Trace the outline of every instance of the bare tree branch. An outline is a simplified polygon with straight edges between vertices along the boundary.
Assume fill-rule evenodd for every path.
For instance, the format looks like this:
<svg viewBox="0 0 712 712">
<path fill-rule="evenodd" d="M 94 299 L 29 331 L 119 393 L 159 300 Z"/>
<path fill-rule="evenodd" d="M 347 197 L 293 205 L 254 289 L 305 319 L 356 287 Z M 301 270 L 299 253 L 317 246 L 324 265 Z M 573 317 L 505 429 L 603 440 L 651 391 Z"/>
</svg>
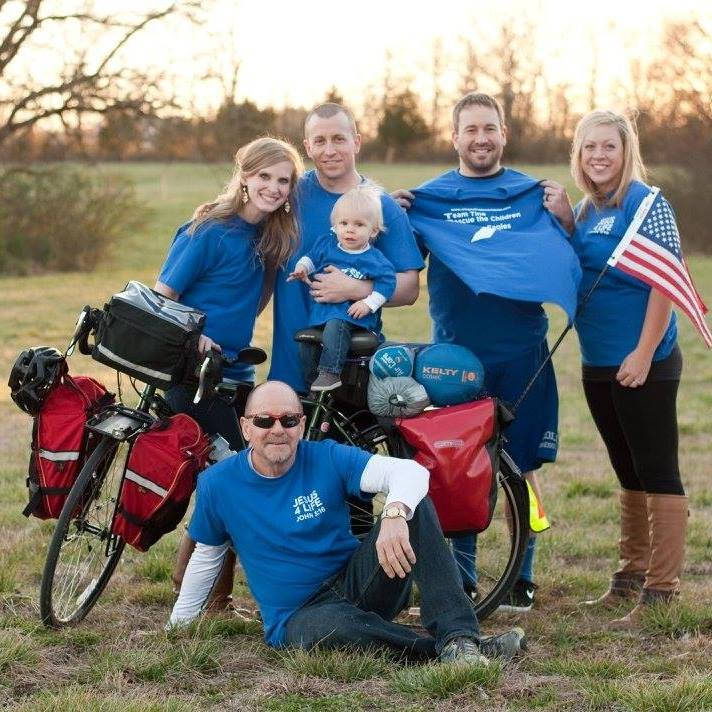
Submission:
<svg viewBox="0 0 712 712">
<path fill-rule="evenodd" d="M 62 118 L 90 113 L 107 113 L 113 111 L 131 111 L 139 115 L 146 115 L 158 108 L 158 86 L 161 75 L 135 71 L 131 73 L 121 68 L 112 68 L 118 55 L 136 35 L 144 31 L 147 26 L 157 23 L 172 15 L 185 14 L 190 20 L 200 7 L 199 0 L 174 0 L 158 10 L 140 14 L 133 20 L 108 15 L 88 10 L 63 14 L 41 14 L 45 0 L 26 0 L 15 18 L 3 31 L 0 27 L 0 88 L 5 87 L 5 96 L 0 96 L 0 108 L 6 111 L 0 118 L 0 145 L 16 132 L 24 130 L 39 122 L 54 116 Z M 78 22 L 82 26 L 93 26 L 121 32 L 99 59 L 90 63 L 83 55 L 66 64 L 57 81 L 37 84 L 10 78 L 9 67 L 25 49 L 28 54 L 32 51 L 31 38 L 43 26 L 53 23 L 62 25 L 71 22 Z M 0 9 L 6 3 L 1 0 Z"/>
</svg>

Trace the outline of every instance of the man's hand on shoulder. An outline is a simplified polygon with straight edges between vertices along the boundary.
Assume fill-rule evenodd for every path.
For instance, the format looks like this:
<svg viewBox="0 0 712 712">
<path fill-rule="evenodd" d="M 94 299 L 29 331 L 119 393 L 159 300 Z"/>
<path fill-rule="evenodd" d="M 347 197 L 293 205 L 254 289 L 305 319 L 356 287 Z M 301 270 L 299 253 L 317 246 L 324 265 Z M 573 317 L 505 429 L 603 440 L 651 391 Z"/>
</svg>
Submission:
<svg viewBox="0 0 712 712">
<path fill-rule="evenodd" d="M 406 189 L 397 189 L 390 194 L 399 206 L 405 210 L 409 210 L 415 198 L 412 192 L 411 192 Z"/>
<path fill-rule="evenodd" d="M 417 561 L 409 540 L 409 532 L 406 520 L 402 515 L 392 518 L 385 518 L 381 519 L 379 535 L 376 542 L 376 549 L 379 562 L 387 576 L 391 579 L 395 577 L 404 578 L 411 570 L 412 566 Z M 388 507 L 398 506 L 405 510 L 405 505 L 397 503 L 391 503 Z"/>
</svg>

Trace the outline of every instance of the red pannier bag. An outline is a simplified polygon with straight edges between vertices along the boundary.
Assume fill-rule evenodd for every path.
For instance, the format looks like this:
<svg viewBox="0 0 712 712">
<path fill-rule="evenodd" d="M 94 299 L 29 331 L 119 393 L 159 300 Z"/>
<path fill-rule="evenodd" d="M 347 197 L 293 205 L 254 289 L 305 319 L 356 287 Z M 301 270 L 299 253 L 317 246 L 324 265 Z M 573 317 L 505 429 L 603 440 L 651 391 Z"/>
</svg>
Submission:
<svg viewBox="0 0 712 712">
<path fill-rule="evenodd" d="M 66 375 L 52 388 L 34 421 L 28 478 L 29 502 L 23 511 L 24 516 L 32 515 L 41 519 L 58 518 L 68 495 L 86 459 L 92 452 L 95 440 L 85 429 L 86 421 L 100 409 L 114 401 L 114 396 L 98 381 L 90 377 Z"/>
<path fill-rule="evenodd" d="M 128 544 L 141 551 L 146 551 L 165 534 L 175 529 L 185 514 L 196 485 L 196 476 L 206 465 L 211 443 L 194 419 L 185 414 L 178 414 L 158 423 L 149 430 L 137 436 L 130 451 L 116 513 L 112 525 L 112 532 L 123 537 Z"/>
<path fill-rule="evenodd" d="M 497 490 L 496 475 L 499 465 L 499 436 L 498 404 L 495 399 L 488 398 L 462 404 L 428 411 L 412 418 L 396 420 L 396 426 L 407 443 L 415 450 L 414 459 L 430 471 L 429 494 L 434 504 L 443 531 L 447 534 L 481 532 L 489 525 L 496 504 Z"/>
</svg>

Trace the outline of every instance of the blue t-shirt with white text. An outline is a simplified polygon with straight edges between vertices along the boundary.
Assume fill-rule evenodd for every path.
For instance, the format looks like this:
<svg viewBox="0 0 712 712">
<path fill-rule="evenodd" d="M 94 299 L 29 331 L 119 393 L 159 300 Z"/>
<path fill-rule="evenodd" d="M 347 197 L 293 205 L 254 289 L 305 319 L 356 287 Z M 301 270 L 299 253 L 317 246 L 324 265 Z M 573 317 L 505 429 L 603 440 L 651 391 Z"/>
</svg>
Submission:
<svg viewBox="0 0 712 712">
<path fill-rule="evenodd" d="M 239 350 L 249 345 L 252 338 L 264 277 L 264 268 L 255 255 L 256 227 L 237 216 L 222 220 L 211 220 L 201 224 L 193 235 L 188 234 L 189 222 L 178 229 L 160 273 L 158 280 L 179 293 L 181 303 L 202 311 L 206 314 L 204 333 L 221 346 L 226 356 L 234 357 Z M 225 371 L 225 376 L 237 380 L 254 381 L 254 366 L 239 364 Z"/>
<path fill-rule="evenodd" d="M 485 365 L 513 360 L 538 347 L 546 337 L 548 320 L 541 303 L 497 296 L 486 292 L 475 293 L 438 257 L 430 252 L 427 276 L 429 295 L 429 309 L 433 324 L 433 341 L 456 343 L 471 349 Z M 475 178 L 463 176 L 456 170 L 449 171 L 424 184 L 418 189 L 428 193 L 452 195 L 452 210 L 462 209 L 462 196 L 472 195 L 472 206 L 489 205 L 488 201 L 496 201 L 500 195 L 505 198 L 509 190 L 515 194 L 532 188 L 536 182 L 530 177 L 510 169 L 504 169 L 491 177 Z M 443 230 L 451 229 L 454 241 L 456 227 L 443 223 Z M 518 286 L 515 277 L 513 283 L 504 286 L 516 291 Z M 532 193 L 532 200 L 540 205 L 540 195 Z"/>
<path fill-rule="evenodd" d="M 304 391 L 306 387 L 304 382 L 294 332 L 309 326 L 309 314 L 312 301 L 307 286 L 298 281 L 286 282 L 286 278 L 293 270 L 298 259 L 312 249 L 317 239 L 331 229 L 330 215 L 335 203 L 342 194 L 326 191 L 318 181 L 316 171 L 312 170 L 304 174 L 298 182 L 295 201 L 300 223 L 300 246 L 283 269 L 277 272 L 274 293 L 272 360 L 268 378 L 282 380 L 298 391 Z M 422 269 L 424 264 L 406 214 L 389 195 L 383 193 L 381 199 L 385 229 L 377 238 L 378 248 L 391 263 L 396 272 Z"/>
<path fill-rule="evenodd" d="M 576 318 L 575 325 L 579 338 L 583 363 L 588 366 L 618 366 L 637 346 L 646 312 L 651 287 L 640 280 L 618 269 L 609 267 Z M 579 293 L 580 300 L 587 294 L 625 233 L 642 201 L 651 190 L 642 182 L 632 181 L 626 193 L 621 207 L 605 207 L 599 210 L 591 204 L 584 218 L 577 220 L 572 244 L 580 260 L 583 272 Z M 653 356 L 653 361 L 661 360 L 670 355 L 677 339 L 677 316 L 673 311 L 667 329 Z M 581 203 L 574 210 L 578 217 L 581 209 Z"/>
<path fill-rule="evenodd" d="M 360 449 L 325 440 L 320 442 L 299 441 L 295 463 L 283 476 L 271 478 L 259 475 L 250 464 L 249 451 L 243 451 L 211 467 L 199 476 L 195 508 L 188 532 L 196 542 L 216 546 L 230 540 L 246 573 L 248 585 L 259 607 L 264 622 L 266 643 L 276 647 L 284 642 L 286 624 L 291 615 L 316 592 L 324 581 L 341 570 L 360 544 L 351 532 L 347 497 L 361 497 L 360 484 L 362 474 L 371 455 Z"/>
<path fill-rule="evenodd" d="M 391 298 L 396 286 L 396 276 L 392 265 L 376 247 L 372 246 L 361 252 L 348 252 L 341 247 L 333 233 L 329 233 L 318 239 L 314 247 L 307 255 L 315 266 L 315 272 L 321 272 L 327 265 L 333 265 L 349 276 L 356 279 L 373 281 L 373 291 L 381 294 L 387 300 Z M 348 301 L 339 303 L 322 303 L 312 300 L 309 318 L 309 326 L 321 325 L 332 319 L 338 319 L 378 333 L 381 329 L 380 309 L 361 318 L 353 318 L 346 312 L 353 302 Z"/>
</svg>

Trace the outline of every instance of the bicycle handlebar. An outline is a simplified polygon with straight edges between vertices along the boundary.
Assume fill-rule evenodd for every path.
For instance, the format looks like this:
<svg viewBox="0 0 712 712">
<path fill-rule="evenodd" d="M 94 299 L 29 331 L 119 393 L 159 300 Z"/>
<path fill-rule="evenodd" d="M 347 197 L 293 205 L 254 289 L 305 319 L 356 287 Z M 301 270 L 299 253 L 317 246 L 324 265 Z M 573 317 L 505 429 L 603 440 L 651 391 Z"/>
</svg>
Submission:
<svg viewBox="0 0 712 712">
<path fill-rule="evenodd" d="M 233 358 L 227 357 L 218 351 L 214 349 L 206 353 L 197 371 L 198 379 L 198 387 L 192 402 L 197 405 L 204 396 L 214 394 L 217 386 L 223 379 L 223 368 L 233 366 L 239 363 L 258 365 L 264 362 L 267 357 L 265 351 L 256 347 L 245 347 Z"/>
<path fill-rule="evenodd" d="M 217 350 L 213 349 L 207 354 L 196 354 L 199 365 L 188 377 L 198 378 L 198 385 L 193 402 L 197 404 L 205 395 L 212 395 L 215 391 L 216 386 L 223 380 L 222 375 L 224 367 L 229 368 L 239 363 L 253 365 L 263 364 L 267 358 L 266 352 L 262 348 L 248 346 L 240 350 L 235 357 L 227 357 Z M 76 345 L 83 355 L 92 355 L 93 347 L 89 342 L 89 337 L 97 332 L 103 314 L 102 310 L 86 305 L 79 314 L 72 337 L 64 356 L 70 356 Z"/>
</svg>

